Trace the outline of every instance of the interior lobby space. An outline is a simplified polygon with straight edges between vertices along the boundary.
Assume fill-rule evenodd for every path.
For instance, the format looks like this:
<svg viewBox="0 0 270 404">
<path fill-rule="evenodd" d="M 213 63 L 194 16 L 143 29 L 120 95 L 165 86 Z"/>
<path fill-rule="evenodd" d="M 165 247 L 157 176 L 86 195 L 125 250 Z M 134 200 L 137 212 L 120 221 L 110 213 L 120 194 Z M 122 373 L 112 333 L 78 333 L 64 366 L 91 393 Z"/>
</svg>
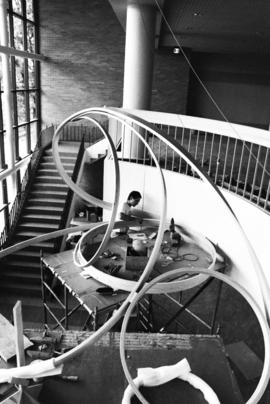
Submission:
<svg viewBox="0 0 270 404">
<path fill-rule="evenodd" d="M 0 0 L 0 403 L 51 404 L 121 403 L 268 404 L 270 400 L 270 283 L 269 271 L 270 201 L 270 106 L 270 6 L 266 1 L 154 0 L 57 0 Z"/>
</svg>

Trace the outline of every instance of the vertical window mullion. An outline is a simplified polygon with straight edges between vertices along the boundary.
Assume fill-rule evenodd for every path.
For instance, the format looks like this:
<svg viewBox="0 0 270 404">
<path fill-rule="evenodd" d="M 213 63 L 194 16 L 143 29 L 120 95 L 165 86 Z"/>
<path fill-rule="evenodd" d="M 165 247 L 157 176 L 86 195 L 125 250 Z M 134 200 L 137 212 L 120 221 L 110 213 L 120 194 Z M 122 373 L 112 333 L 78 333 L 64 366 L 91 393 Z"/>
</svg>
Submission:
<svg viewBox="0 0 270 404">
<path fill-rule="evenodd" d="M 3 169 L 7 168 L 6 164 L 5 163 L 5 156 L 4 137 L 4 132 L 3 123 L 2 106 L 2 102 L 1 93 L 2 95 L 1 86 L 1 82 L 0 84 L 0 168 Z"/>
<path fill-rule="evenodd" d="M 36 105 L 37 127 L 37 140 L 39 134 L 41 130 L 41 106 L 40 85 L 40 62 L 36 60 L 35 63 L 35 79 L 36 97 Z M 39 36 L 39 17 L 37 5 L 39 3 L 35 0 L 33 0 L 33 10 L 34 22 L 35 48 L 35 53 L 38 54 L 40 50 L 40 48 L 39 43 L 40 45 Z"/>
<path fill-rule="evenodd" d="M 27 154 L 31 154 L 31 147 L 30 126 L 30 117 L 29 96 L 29 82 L 28 59 L 24 57 L 24 87 L 25 91 L 24 91 L 25 113 L 26 123 L 27 123 L 25 127 L 26 131 L 26 146 Z M 24 51 L 28 51 L 27 31 L 26 12 L 26 2 L 24 1 L 22 2 L 23 20 L 23 41 Z"/>
<path fill-rule="evenodd" d="M 19 151 L 19 135 L 17 126 L 18 124 L 17 98 L 16 87 L 16 75 L 15 56 L 11 56 L 10 58 L 11 68 L 12 93 L 13 111 L 14 138 L 15 146 L 15 159 L 17 162 L 20 158 Z M 14 31 L 13 14 L 9 13 L 10 41 L 10 45 L 11 47 L 15 47 L 14 40 Z M 12 1 L 9 1 L 9 5 L 11 11 L 12 9 Z"/>
</svg>

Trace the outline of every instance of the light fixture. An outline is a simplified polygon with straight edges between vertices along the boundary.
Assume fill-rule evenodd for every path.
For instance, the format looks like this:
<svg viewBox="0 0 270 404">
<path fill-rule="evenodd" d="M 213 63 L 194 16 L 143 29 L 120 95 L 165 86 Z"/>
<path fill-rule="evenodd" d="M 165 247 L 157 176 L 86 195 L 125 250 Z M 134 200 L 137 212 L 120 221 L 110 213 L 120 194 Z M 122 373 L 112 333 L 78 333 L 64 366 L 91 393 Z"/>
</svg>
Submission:
<svg viewBox="0 0 270 404">
<path fill-rule="evenodd" d="M 180 54 L 180 48 L 178 47 L 174 47 L 173 49 L 173 53 L 176 54 Z"/>
</svg>

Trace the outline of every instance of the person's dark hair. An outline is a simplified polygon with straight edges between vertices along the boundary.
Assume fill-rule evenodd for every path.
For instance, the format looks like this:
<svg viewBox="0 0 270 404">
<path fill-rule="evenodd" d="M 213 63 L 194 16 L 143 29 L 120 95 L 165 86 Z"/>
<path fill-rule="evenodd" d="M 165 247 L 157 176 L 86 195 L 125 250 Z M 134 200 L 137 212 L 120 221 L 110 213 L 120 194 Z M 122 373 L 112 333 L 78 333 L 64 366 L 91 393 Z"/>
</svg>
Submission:
<svg viewBox="0 0 270 404">
<path fill-rule="evenodd" d="M 139 191 L 131 191 L 129 195 L 128 196 L 128 200 L 132 199 L 130 198 L 137 199 L 141 199 L 142 197 Z"/>
</svg>

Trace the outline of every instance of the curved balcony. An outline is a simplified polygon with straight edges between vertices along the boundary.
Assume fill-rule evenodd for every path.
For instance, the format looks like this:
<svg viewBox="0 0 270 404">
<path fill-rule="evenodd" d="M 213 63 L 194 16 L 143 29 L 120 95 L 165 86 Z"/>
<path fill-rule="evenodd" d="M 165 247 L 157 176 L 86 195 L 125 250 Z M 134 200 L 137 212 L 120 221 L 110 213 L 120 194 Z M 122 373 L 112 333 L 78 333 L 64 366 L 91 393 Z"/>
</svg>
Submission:
<svg viewBox="0 0 270 404">
<path fill-rule="evenodd" d="M 174 217 L 176 222 L 196 229 L 222 248 L 230 258 L 232 266 L 231 276 L 250 291 L 255 299 L 262 303 L 260 288 L 257 281 L 253 263 L 229 212 L 202 182 L 192 163 L 188 163 L 184 157 L 171 147 L 170 142 L 174 142 L 188 152 L 212 183 L 216 184 L 231 206 L 253 247 L 265 274 L 269 259 L 268 250 L 268 231 L 270 223 L 269 212 L 270 206 L 269 193 L 270 189 L 269 176 L 270 159 L 269 155 L 270 139 L 267 131 L 206 119 L 147 111 L 133 111 L 113 110 L 117 113 L 127 114 L 127 121 L 132 121 L 128 114 L 143 119 L 158 128 L 164 139 L 154 136 L 146 127 L 140 128 L 138 123 L 132 124 L 141 134 L 154 153 L 164 173 L 168 196 L 168 204 L 167 217 Z M 142 203 L 144 215 L 157 218 L 159 210 L 159 192 L 157 175 L 153 158 L 149 155 L 147 148 L 131 137 L 129 132 L 121 122 L 110 116 L 107 126 L 117 149 L 121 175 L 121 188 L 120 201 L 133 189 L 139 189 L 144 196 Z M 109 153 L 104 163 L 104 199 L 109 201 L 113 193 L 113 184 L 111 177 L 113 162 Z M 96 147 L 88 149 L 90 154 L 100 153 L 106 146 L 101 142 Z M 108 219 L 110 215 L 104 210 L 104 218 Z"/>
<path fill-rule="evenodd" d="M 216 185 L 242 197 L 266 211 L 270 212 L 270 157 L 269 153 L 270 143 L 270 136 L 268 131 L 241 125 L 207 119 L 188 116 L 148 111 L 134 110 L 129 112 L 153 124 L 169 137 L 176 140 L 193 156 L 196 161 L 207 173 Z M 183 159 L 177 157 L 175 152 L 171 152 L 162 142 L 151 139 L 149 143 L 152 147 L 162 168 L 192 176 L 196 176 L 195 172 L 189 168 Z"/>
</svg>

